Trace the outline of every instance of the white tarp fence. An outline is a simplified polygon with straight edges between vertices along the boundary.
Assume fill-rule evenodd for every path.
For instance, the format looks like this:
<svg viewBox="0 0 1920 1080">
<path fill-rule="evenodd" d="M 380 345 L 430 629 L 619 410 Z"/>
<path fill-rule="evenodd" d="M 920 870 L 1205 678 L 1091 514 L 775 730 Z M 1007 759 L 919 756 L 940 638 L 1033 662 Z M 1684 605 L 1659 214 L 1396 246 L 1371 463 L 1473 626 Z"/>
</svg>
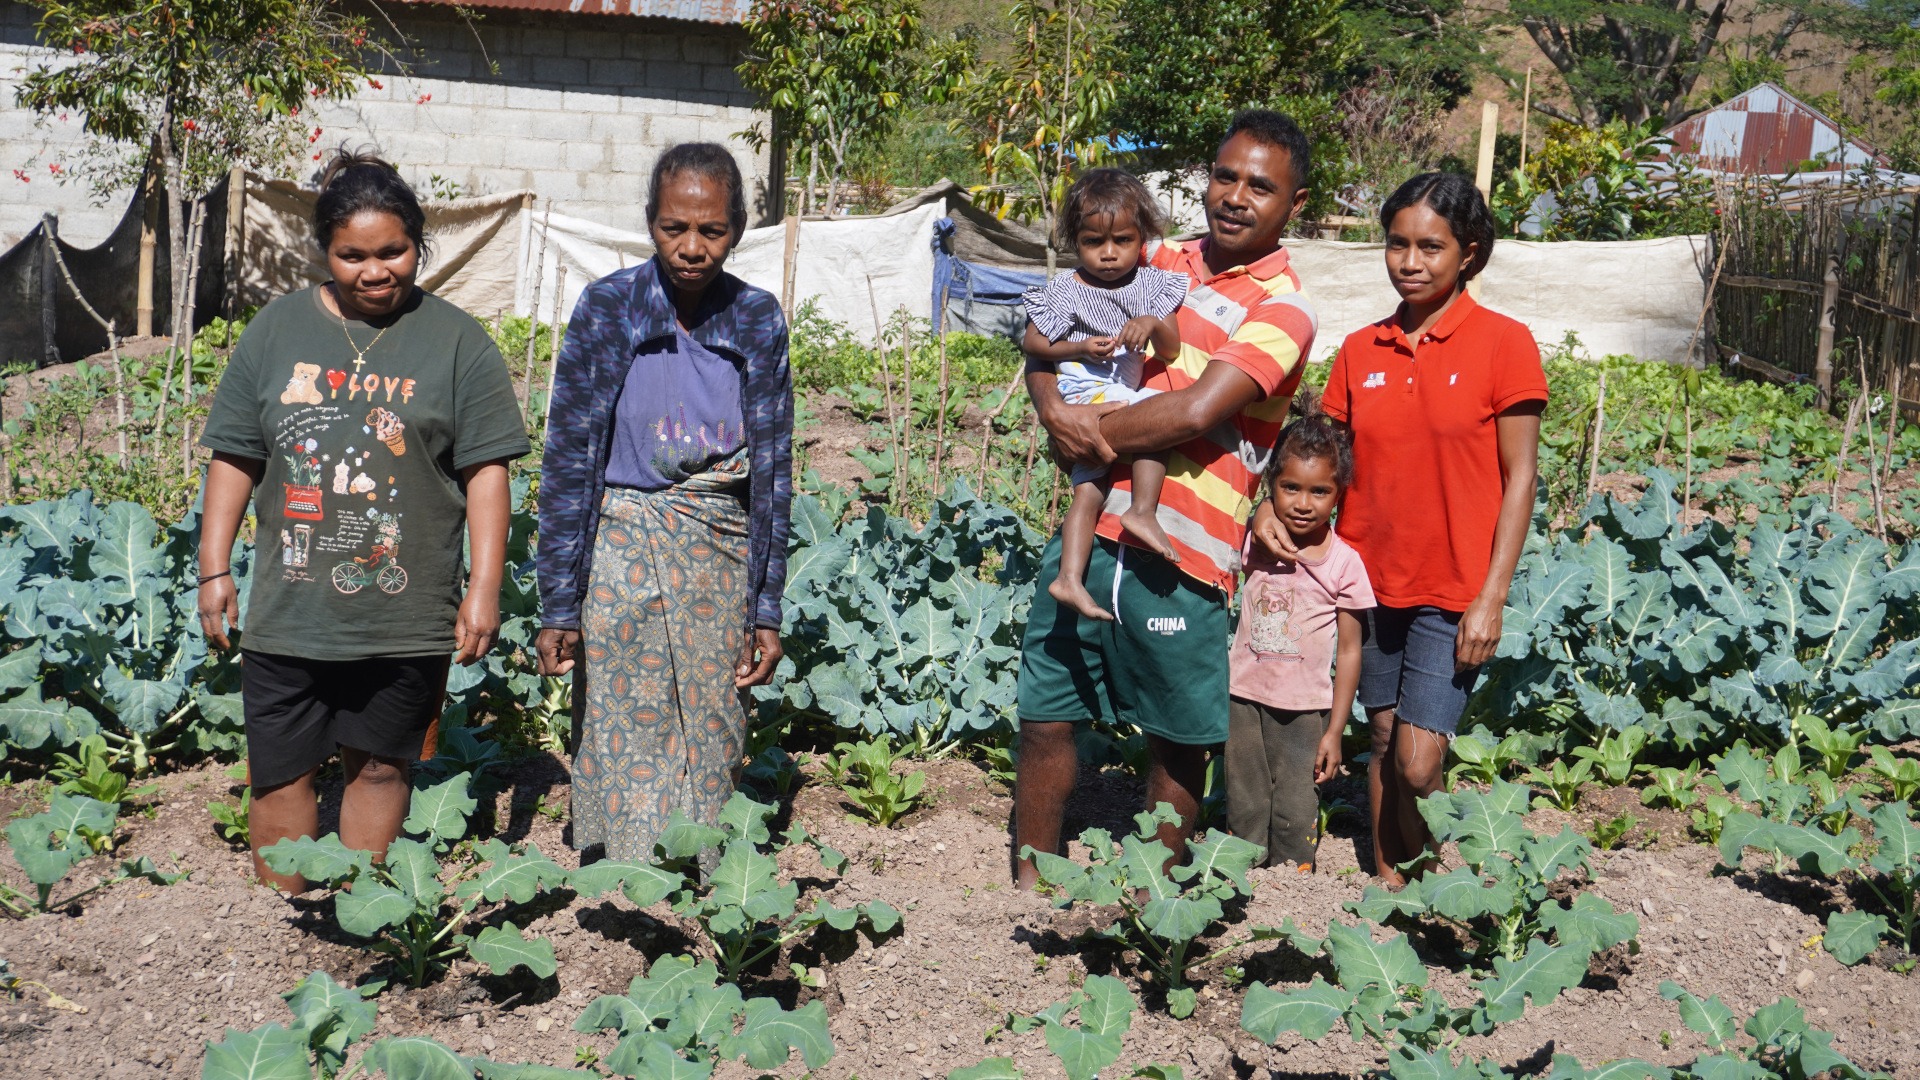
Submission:
<svg viewBox="0 0 1920 1080">
<path fill-rule="evenodd" d="M 1484 278 L 1481 302 L 1527 324 L 1543 347 L 1557 346 L 1572 331 L 1590 356 L 1619 353 L 1672 361 L 1684 360 L 1704 299 L 1707 238 L 1695 236 L 1642 241 L 1541 243 L 1500 239 Z M 532 314 L 537 272 L 539 319 L 553 320 L 555 286 L 565 270 L 564 318 L 589 282 L 652 256 L 649 236 L 530 206 L 526 192 L 431 204 L 427 230 L 435 250 L 421 285 L 486 321 L 503 312 Z M 900 308 L 925 319 L 932 308 L 934 222 L 948 212 L 945 200 L 934 200 L 887 215 L 803 222 L 795 255 L 795 302 L 816 298 L 818 313 L 865 338 L 873 332 L 875 306 L 884 321 Z M 1320 319 L 1314 359 L 1329 359 L 1345 335 L 1392 312 L 1398 298 L 1387 282 L 1380 244 L 1301 240 L 1286 243 Z M 248 177 L 243 303 L 256 304 L 322 279 L 325 271 L 310 233 L 313 192 Z M 727 263 L 729 271 L 780 296 L 786 229 L 778 225 L 749 230 Z"/>
</svg>

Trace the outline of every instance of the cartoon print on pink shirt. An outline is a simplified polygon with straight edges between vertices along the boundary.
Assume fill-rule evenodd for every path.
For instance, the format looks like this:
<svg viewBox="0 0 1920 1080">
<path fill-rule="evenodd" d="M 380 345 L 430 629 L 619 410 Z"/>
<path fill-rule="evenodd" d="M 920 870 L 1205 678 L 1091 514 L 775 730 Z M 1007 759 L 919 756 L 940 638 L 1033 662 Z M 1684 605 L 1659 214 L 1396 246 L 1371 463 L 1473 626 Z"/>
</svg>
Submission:
<svg viewBox="0 0 1920 1080">
<path fill-rule="evenodd" d="M 1261 660 L 1282 659 L 1300 660 L 1299 640 L 1302 630 L 1294 621 L 1295 597 L 1291 583 L 1270 576 L 1249 600 L 1250 648 Z"/>
</svg>

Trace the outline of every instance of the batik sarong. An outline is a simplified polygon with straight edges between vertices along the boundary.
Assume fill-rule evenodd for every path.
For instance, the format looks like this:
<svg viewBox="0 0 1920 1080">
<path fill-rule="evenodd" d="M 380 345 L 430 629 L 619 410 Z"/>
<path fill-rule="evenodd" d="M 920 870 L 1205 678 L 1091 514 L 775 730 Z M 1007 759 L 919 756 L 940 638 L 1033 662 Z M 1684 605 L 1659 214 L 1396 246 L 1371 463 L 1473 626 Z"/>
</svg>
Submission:
<svg viewBox="0 0 1920 1080">
<path fill-rule="evenodd" d="M 738 472 L 699 474 L 670 489 L 654 492 L 608 488 L 603 500 L 582 615 L 584 710 L 573 768 L 572 815 L 574 848 L 603 845 L 609 859 L 647 859 L 674 810 L 711 824 L 733 791 L 745 740 L 747 698 L 733 683 L 746 628 L 748 521 Z"/>
</svg>

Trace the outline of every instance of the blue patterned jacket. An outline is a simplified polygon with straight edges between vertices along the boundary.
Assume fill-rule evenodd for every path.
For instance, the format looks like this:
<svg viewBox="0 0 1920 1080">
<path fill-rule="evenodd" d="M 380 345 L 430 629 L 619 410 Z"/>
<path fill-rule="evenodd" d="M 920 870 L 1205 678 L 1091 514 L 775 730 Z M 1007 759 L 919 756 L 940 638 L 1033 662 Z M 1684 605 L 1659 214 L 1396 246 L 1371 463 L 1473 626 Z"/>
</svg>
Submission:
<svg viewBox="0 0 1920 1080">
<path fill-rule="evenodd" d="M 640 346 L 675 331 L 675 313 L 655 259 L 604 277 L 587 287 L 574 309 L 555 371 L 539 501 L 538 545 L 535 560 L 545 628 L 579 629 L 611 446 L 615 407 Z M 771 294 L 724 272 L 710 288 L 690 337 L 743 365 L 743 409 L 750 460 L 749 491 L 749 626 L 780 628 L 790 522 L 793 397 L 788 355 L 788 328 L 777 301 Z"/>
</svg>

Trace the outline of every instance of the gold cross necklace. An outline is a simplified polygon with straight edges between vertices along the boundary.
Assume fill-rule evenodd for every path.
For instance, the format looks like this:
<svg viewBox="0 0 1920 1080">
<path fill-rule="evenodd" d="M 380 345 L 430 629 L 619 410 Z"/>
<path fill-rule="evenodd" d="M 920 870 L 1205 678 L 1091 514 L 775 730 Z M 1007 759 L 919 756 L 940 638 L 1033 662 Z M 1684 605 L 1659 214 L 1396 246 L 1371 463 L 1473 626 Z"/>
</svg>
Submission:
<svg viewBox="0 0 1920 1080">
<path fill-rule="evenodd" d="M 393 324 L 380 328 L 371 342 L 363 350 L 355 343 L 347 324 L 347 319 L 342 311 L 342 330 L 348 341 L 350 347 L 356 354 L 354 365 L 356 373 L 360 372 L 364 364 L 364 355 L 373 348 L 384 334 Z M 339 307 L 339 301 L 336 294 L 335 305 Z"/>
</svg>

